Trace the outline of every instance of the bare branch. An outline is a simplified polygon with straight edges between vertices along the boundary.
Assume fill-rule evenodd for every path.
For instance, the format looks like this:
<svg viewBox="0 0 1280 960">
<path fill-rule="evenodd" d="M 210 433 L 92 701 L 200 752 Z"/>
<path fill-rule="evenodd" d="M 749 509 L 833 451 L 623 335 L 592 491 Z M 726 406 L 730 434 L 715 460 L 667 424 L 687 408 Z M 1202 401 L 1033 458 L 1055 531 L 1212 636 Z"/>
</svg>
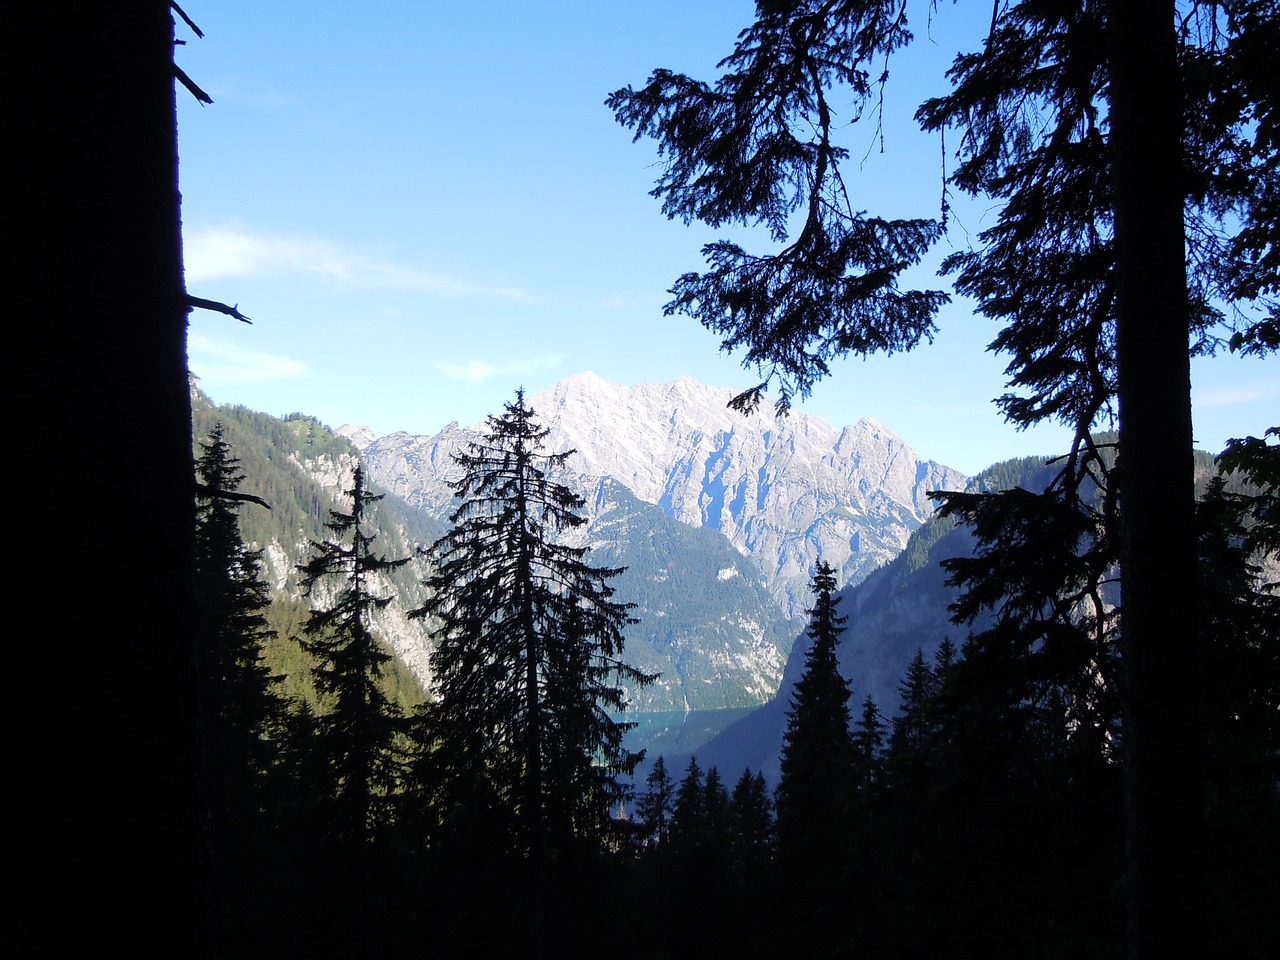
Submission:
<svg viewBox="0 0 1280 960">
<path fill-rule="evenodd" d="M 173 68 L 176 77 L 198 101 L 208 104 L 213 104 L 212 98 L 196 84 L 177 64 L 173 64 Z"/>
<path fill-rule="evenodd" d="M 227 490 L 213 488 L 197 481 L 195 485 L 198 495 L 214 499 L 224 499 L 249 502 L 257 504 L 269 510 L 272 509 L 269 503 L 261 498 L 253 495 Z"/>
<path fill-rule="evenodd" d="M 188 302 L 192 307 L 204 309 L 225 314 L 248 324 L 252 324 L 253 321 L 238 310 L 238 304 L 229 306 L 221 302 L 192 296 L 188 294 Z"/>
<path fill-rule="evenodd" d="M 203 39 L 204 35 L 200 29 L 174 0 L 170 0 L 170 5 L 187 25 L 193 31 L 197 37 Z"/>
</svg>

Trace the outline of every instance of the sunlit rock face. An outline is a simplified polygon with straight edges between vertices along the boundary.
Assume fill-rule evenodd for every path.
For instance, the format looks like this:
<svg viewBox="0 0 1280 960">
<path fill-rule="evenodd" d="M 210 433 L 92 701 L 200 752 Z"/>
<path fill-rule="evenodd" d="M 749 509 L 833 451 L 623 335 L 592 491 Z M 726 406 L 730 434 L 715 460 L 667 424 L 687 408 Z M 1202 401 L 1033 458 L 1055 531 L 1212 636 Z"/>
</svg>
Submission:
<svg viewBox="0 0 1280 960">
<path fill-rule="evenodd" d="M 961 488 L 966 478 L 941 464 L 923 460 L 885 427 L 865 419 L 840 430 L 799 411 L 779 420 L 767 412 L 746 417 L 727 408 L 734 391 L 683 378 L 670 383 L 624 386 L 584 372 L 527 399 L 539 422 L 548 427 L 547 453 L 572 451 L 563 480 L 584 497 L 588 524 L 572 534 L 576 543 L 592 547 L 594 563 L 628 568 L 617 580 L 618 598 L 634 603 L 639 624 L 628 629 L 627 657 L 640 669 L 662 675 L 654 685 L 633 692 L 633 707 L 642 710 L 710 709 L 761 704 L 777 693 L 794 639 L 803 631 L 810 572 L 819 558 L 839 569 L 843 583 L 857 582 L 901 552 L 910 534 L 933 512 L 928 490 Z M 397 433 L 375 439 L 364 427 L 338 430 L 358 446 L 373 481 L 444 523 L 455 506 L 451 484 L 460 475 L 453 456 L 484 435 L 484 425 L 450 424 L 431 437 Z"/>
<path fill-rule="evenodd" d="M 802 617 L 809 602 L 808 579 L 814 563 L 823 558 L 839 571 L 841 583 L 856 583 L 901 552 L 911 532 L 933 512 L 927 491 L 961 489 L 966 478 L 957 471 L 922 457 L 877 422 L 865 418 L 838 431 L 817 417 L 798 412 L 776 419 L 766 403 L 756 415 L 745 416 L 727 408 L 734 391 L 683 378 L 664 384 L 621 385 L 588 373 L 573 376 L 529 399 L 538 419 L 549 428 L 548 451 L 577 450 L 569 464 L 583 493 L 599 478 L 611 478 L 682 524 L 720 531 L 740 553 L 755 560 L 770 594 L 787 617 Z M 452 423 L 434 436 L 351 437 L 362 448 L 375 481 L 434 515 L 444 516 L 452 503 L 448 481 L 457 476 L 451 455 L 481 434 L 482 424 L 463 428 Z"/>
</svg>

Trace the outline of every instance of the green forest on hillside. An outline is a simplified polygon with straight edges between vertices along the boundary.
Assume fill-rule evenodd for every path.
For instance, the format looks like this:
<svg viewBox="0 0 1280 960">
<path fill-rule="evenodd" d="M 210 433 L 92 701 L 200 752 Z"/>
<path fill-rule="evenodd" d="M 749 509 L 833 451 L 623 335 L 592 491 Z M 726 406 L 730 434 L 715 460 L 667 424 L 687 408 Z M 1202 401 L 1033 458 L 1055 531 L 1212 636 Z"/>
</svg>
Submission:
<svg viewBox="0 0 1280 960">
<path fill-rule="evenodd" d="M 324 522 L 335 503 L 333 496 L 287 458 L 292 456 L 300 460 L 326 458 L 335 463 L 342 458 L 354 461 L 358 454 L 349 442 L 312 417 L 297 412 L 280 418 L 238 406 L 214 405 L 204 394 L 193 390 L 193 432 L 198 447 L 218 426 L 241 464 L 251 464 L 238 491 L 258 498 L 269 506 L 249 503 L 238 512 L 239 534 L 249 549 L 260 550 L 274 541 L 288 540 L 294 546 L 325 538 Z M 314 661 L 298 641 L 310 608 L 298 594 L 298 571 L 292 568 L 280 588 L 270 592 L 270 602 L 263 614 L 270 629 L 262 644 L 263 662 L 273 675 L 281 677 L 281 689 L 289 700 L 307 704 L 313 710 L 324 709 L 313 678 Z M 394 519 L 382 504 L 374 504 L 369 519 L 391 541 L 390 548 L 403 555 L 412 552 L 413 545 L 431 541 L 440 530 L 428 517 L 411 510 L 397 511 Z M 404 710 L 411 710 L 425 699 L 426 693 L 402 661 L 393 658 L 382 681 L 387 695 Z M 422 589 L 411 573 L 392 570 L 392 584 L 414 601 L 420 600 Z"/>
</svg>

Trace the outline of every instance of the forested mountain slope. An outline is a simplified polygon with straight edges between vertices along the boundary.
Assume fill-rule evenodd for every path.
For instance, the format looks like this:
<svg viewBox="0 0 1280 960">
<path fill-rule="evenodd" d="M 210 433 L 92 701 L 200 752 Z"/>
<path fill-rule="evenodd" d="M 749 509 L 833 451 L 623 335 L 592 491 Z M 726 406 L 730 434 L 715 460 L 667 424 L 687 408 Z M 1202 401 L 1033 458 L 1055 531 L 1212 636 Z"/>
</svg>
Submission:
<svg viewBox="0 0 1280 960">
<path fill-rule="evenodd" d="M 634 710 L 681 710 L 752 706 L 765 702 L 778 687 L 794 631 L 765 588 L 763 576 L 754 561 L 738 552 L 720 532 L 682 524 L 611 479 L 598 478 L 583 486 L 591 519 L 582 536 L 600 565 L 628 567 L 616 583 L 623 599 L 636 604 L 637 623 L 627 629 L 627 656 L 640 670 L 660 674 L 657 683 L 634 693 Z M 270 511 L 249 503 L 240 511 L 245 541 L 263 551 L 263 576 L 281 599 L 300 605 L 298 565 L 305 557 L 310 541 L 324 538 L 323 522 L 350 484 L 353 467 L 362 456 L 350 442 L 304 413 L 278 418 L 241 407 L 217 406 L 197 390 L 193 396 L 195 436 L 199 439 L 220 423 L 247 476 L 241 492 L 266 500 Z M 422 605 L 427 568 L 419 550 L 444 532 L 449 499 L 436 514 L 414 508 L 392 493 L 370 509 L 380 548 L 389 557 L 411 556 L 411 563 L 391 573 L 381 589 L 395 599 L 378 613 L 377 632 L 422 686 L 429 684 L 430 623 L 408 619 L 406 612 Z M 282 630 L 295 629 L 303 608 L 289 613 L 282 602 L 275 614 Z"/>
<path fill-rule="evenodd" d="M 840 611 L 849 618 L 838 648 L 840 673 L 850 682 L 853 712 L 870 695 L 887 721 L 893 718 L 901 699 L 900 685 L 917 650 L 930 661 L 945 638 L 961 647 L 971 627 L 952 623 L 949 606 L 959 598 L 959 589 L 947 585 L 948 574 L 940 565 L 950 558 L 971 556 L 975 545 L 971 532 L 948 517 L 934 516 L 913 533 L 904 552 L 861 582 L 840 591 Z M 748 766 L 776 780 L 782 739 L 793 688 L 801 673 L 808 641 L 801 633 L 794 645 L 776 698 L 736 722 L 698 751 L 699 761 L 731 772 Z M 1036 491 L 1044 489 L 1057 470 L 1050 458 L 1030 457 L 996 463 L 969 480 L 967 490 L 989 492 L 1020 488 Z M 1216 471 L 1211 454 L 1196 452 L 1198 487 L 1201 494 Z M 976 621 L 972 629 L 982 629 L 990 620 L 987 616 Z"/>
</svg>

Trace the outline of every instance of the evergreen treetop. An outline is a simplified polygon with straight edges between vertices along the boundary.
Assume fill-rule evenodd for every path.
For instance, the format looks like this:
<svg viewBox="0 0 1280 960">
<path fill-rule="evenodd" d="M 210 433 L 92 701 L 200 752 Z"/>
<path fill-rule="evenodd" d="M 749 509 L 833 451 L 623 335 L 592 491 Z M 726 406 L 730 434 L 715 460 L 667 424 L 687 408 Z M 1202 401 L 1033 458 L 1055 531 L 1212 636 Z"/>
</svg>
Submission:
<svg viewBox="0 0 1280 960">
<path fill-rule="evenodd" d="M 637 797 L 637 814 L 645 833 L 646 842 L 660 849 L 665 848 L 669 841 L 670 825 L 674 802 L 674 783 L 666 767 L 664 757 L 659 755 L 645 780 L 646 790 Z"/>
<path fill-rule="evenodd" d="M 386 819 L 383 815 L 399 777 L 399 757 L 394 744 L 403 727 L 398 708 L 387 699 L 378 682 L 390 657 L 373 634 L 372 614 L 390 602 L 390 596 L 379 596 L 372 579 L 407 562 L 408 558 L 389 559 L 373 552 L 374 534 L 368 532 L 367 511 L 382 496 L 369 493 L 360 464 L 353 471 L 350 512 L 331 509 L 325 527 L 333 535 L 327 540 L 311 542 L 314 555 L 301 567 L 303 590 L 314 602 L 306 623 L 304 647 L 318 659 L 317 683 L 321 693 L 329 698 L 328 710 L 319 719 L 316 741 L 324 753 L 331 780 L 326 792 L 333 802 L 329 836 L 352 845 L 367 842 Z"/>
<path fill-rule="evenodd" d="M 195 472 L 204 489 L 196 504 L 196 551 L 195 632 L 204 735 L 203 754 L 216 834 L 241 834 L 260 805 L 264 776 L 276 760 L 271 736 L 278 733 L 284 714 L 284 701 L 275 690 L 276 678 L 264 662 L 262 648 L 271 633 L 264 614 L 269 604 L 268 591 L 259 574 L 261 552 L 247 549 L 240 536 L 238 509 L 242 501 L 232 497 L 245 478 L 219 423 L 201 444 Z"/>
<path fill-rule="evenodd" d="M 858 757 L 850 728 L 849 683 L 838 673 L 837 644 L 847 618 L 839 615 L 834 570 L 823 560 L 816 565 L 811 587 L 815 597 L 808 633 L 812 645 L 806 653 L 804 672 L 796 685 L 788 714 L 781 759 L 781 777 L 776 797 L 779 855 L 798 862 L 808 856 L 831 857 L 830 837 L 848 815 Z"/>
<path fill-rule="evenodd" d="M 703 774 L 696 755 L 692 755 L 676 791 L 671 826 L 672 842 L 678 853 L 687 857 L 703 846 L 706 832 L 706 798 Z"/>
<path fill-rule="evenodd" d="M 269 604 L 268 590 L 259 575 L 261 551 L 249 550 L 241 539 L 238 509 L 241 501 L 233 497 L 245 478 L 219 423 L 215 425 L 201 447 L 195 470 L 204 490 L 196 506 L 197 642 L 207 707 L 214 722 L 238 729 L 242 749 L 261 742 L 261 731 L 279 718 L 280 704 L 271 687 L 275 679 L 262 660 L 262 644 L 269 633 L 264 614 Z M 244 756 L 262 753 L 260 744 Z"/>
<path fill-rule="evenodd" d="M 553 477 L 573 452 L 547 453 L 543 447 L 547 434 L 520 389 L 501 415 L 490 415 L 485 436 L 456 458 L 463 473 L 453 487 L 460 503 L 451 517 L 453 527 L 430 548 L 437 569 L 426 583 L 430 599 L 412 615 L 439 619 L 432 662 L 438 697 L 429 714 L 435 738 L 444 745 L 450 768 L 439 767 L 440 787 L 458 803 L 481 784 L 513 818 L 521 846 L 539 860 L 551 844 L 561 848 L 575 838 L 602 836 L 619 795 L 618 775 L 629 774 L 640 757 L 624 748 L 621 737 L 629 725 L 614 718 L 627 704 L 622 682 L 638 685 L 651 680 L 621 660 L 630 605 L 616 600 L 610 580 L 621 571 L 588 564 L 588 548 L 563 543 L 562 535 L 584 524 L 583 500 Z"/>
</svg>

